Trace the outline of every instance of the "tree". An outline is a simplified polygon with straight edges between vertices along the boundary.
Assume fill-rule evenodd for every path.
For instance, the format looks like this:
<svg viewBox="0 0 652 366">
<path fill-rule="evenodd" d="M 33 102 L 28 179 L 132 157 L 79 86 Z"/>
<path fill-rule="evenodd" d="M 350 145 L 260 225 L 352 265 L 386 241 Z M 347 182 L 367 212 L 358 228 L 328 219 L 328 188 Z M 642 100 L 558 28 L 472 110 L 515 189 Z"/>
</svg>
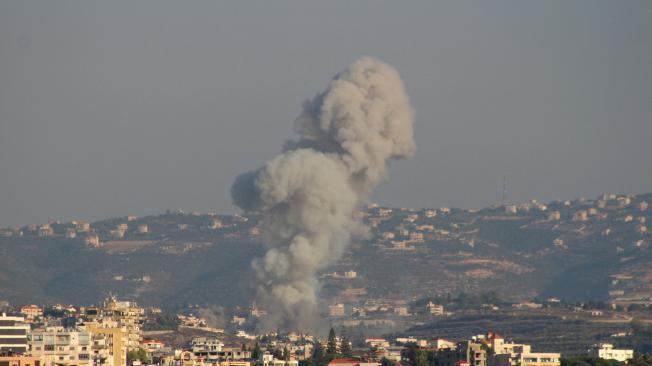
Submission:
<svg viewBox="0 0 652 366">
<path fill-rule="evenodd" d="M 290 359 L 290 353 L 286 345 L 283 351 L 283 360 L 285 361 L 289 361 Z"/>
<path fill-rule="evenodd" d="M 404 356 L 410 360 L 413 365 L 418 366 L 429 366 L 428 355 L 428 351 L 420 347 L 413 343 L 411 343 L 405 346 L 404 352 Z"/>
<path fill-rule="evenodd" d="M 394 362 L 385 357 L 384 357 L 380 360 L 381 366 L 394 366 Z"/>
<path fill-rule="evenodd" d="M 333 355 L 337 353 L 337 341 L 334 329 L 330 327 L 326 352 L 327 355 Z"/>
<path fill-rule="evenodd" d="M 315 342 L 312 354 L 312 364 L 315 365 L 319 365 L 324 357 L 324 353 L 321 345 L 319 342 Z"/>
<path fill-rule="evenodd" d="M 345 356 L 350 356 L 352 352 L 351 345 L 351 344 L 346 335 L 344 328 L 343 327 L 340 333 L 341 337 L 340 344 L 340 351 L 339 353 Z"/>
<path fill-rule="evenodd" d="M 252 358 L 255 360 L 259 359 L 261 354 L 261 349 L 258 341 L 256 341 L 255 346 L 252 352 Z"/>
<path fill-rule="evenodd" d="M 427 350 L 420 349 L 417 351 L 417 355 L 415 365 L 418 366 L 428 366 L 428 354 Z"/>
<path fill-rule="evenodd" d="M 137 350 L 132 350 L 127 353 L 127 363 L 130 364 L 135 360 L 143 361 L 147 361 L 147 353 L 144 349 L 140 348 Z"/>
</svg>

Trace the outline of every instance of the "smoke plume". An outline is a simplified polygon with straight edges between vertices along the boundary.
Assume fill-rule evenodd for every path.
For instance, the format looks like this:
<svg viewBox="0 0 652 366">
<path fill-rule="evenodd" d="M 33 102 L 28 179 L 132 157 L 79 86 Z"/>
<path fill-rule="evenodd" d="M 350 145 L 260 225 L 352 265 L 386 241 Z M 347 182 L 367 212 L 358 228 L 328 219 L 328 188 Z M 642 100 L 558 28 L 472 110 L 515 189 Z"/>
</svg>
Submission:
<svg viewBox="0 0 652 366">
<path fill-rule="evenodd" d="M 392 66 L 371 58 L 362 58 L 334 77 L 325 91 L 304 103 L 302 112 L 294 122 L 294 130 L 301 137 L 296 141 L 287 142 L 283 153 L 269 161 L 260 169 L 242 174 L 235 181 L 232 187 L 232 197 L 235 204 L 247 211 L 262 213 L 264 238 L 269 248 L 264 257 L 254 260 L 252 265 L 258 275 L 258 299 L 268 311 L 272 325 L 290 330 L 310 330 L 318 318 L 317 309 L 319 284 L 315 274 L 338 260 L 343 254 L 352 238 L 365 236 L 367 232 L 363 224 L 353 217 L 354 210 L 367 200 L 373 189 L 386 176 L 388 160 L 409 158 L 415 151 L 413 136 L 413 111 L 399 75 Z"/>
</svg>

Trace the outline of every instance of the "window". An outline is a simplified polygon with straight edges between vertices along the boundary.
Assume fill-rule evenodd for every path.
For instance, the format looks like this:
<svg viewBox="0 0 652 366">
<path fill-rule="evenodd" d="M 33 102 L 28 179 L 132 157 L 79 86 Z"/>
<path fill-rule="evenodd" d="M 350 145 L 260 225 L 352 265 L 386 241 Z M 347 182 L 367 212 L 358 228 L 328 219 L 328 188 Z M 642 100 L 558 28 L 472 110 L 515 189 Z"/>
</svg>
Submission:
<svg viewBox="0 0 652 366">
<path fill-rule="evenodd" d="M 89 354 L 79 354 L 79 360 L 89 360 Z"/>
<path fill-rule="evenodd" d="M 44 345 L 44 350 L 47 351 L 54 351 L 54 345 Z"/>
</svg>

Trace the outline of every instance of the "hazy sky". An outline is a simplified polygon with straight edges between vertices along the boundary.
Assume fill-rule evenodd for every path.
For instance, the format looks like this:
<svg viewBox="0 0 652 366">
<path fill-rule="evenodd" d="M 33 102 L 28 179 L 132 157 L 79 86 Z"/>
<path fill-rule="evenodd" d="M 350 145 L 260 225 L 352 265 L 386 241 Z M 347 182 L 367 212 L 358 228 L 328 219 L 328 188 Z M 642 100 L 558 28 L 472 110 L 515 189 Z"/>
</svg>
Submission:
<svg viewBox="0 0 652 366">
<path fill-rule="evenodd" d="M 515 201 L 536 198 L 543 200 L 594 196 L 602 192 L 652 192 L 652 1 L 457 1 L 349 1 L 171 2 L 153 1 L 0 1 L 0 226 L 79 218 L 92 220 L 117 215 L 158 213 L 168 209 L 209 212 L 235 212 L 228 190 L 238 173 L 257 167 L 279 151 L 285 139 L 294 137 L 290 128 L 303 100 L 322 90 L 332 76 L 361 56 L 374 56 L 395 66 L 402 75 L 416 111 L 416 157 L 392 165 L 390 180 L 382 184 L 374 198 L 382 204 L 414 207 L 433 206 L 480 207 L 498 202 L 503 174 L 508 177 L 508 199 Z"/>
</svg>

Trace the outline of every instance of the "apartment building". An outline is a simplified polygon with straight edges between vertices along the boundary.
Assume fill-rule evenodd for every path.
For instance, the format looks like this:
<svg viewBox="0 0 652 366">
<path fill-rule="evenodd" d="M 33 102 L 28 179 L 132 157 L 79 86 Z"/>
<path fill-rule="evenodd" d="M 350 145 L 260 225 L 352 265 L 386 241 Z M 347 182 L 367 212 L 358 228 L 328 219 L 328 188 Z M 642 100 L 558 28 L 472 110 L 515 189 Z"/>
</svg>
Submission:
<svg viewBox="0 0 652 366">
<path fill-rule="evenodd" d="M 24 317 L 12 316 L 7 316 L 4 312 L 0 317 L 0 353 L 8 353 L 21 354 L 25 353 L 28 349 L 27 333 L 29 332 L 30 326 L 25 323 Z"/>
<path fill-rule="evenodd" d="M 560 366 L 560 353 L 550 353 L 532 352 L 529 344 L 520 344 L 512 342 L 506 342 L 502 336 L 494 333 L 489 333 L 486 338 L 486 344 L 494 350 L 494 356 L 489 361 L 490 366 Z"/>
<path fill-rule="evenodd" d="M 90 366 L 93 364 L 92 359 L 92 340 L 91 333 L 87 331 L 69 329 L 65 329 L 61 327 L 51 327 L 44 330 L 33 331 L 28 337 L 30 346 L 30 355 L 38 358 L 42 361 L 42 366 Z"/>
<path fill-rule="evenodd" d="M 114 296 L 105 301 L 102 307 L 90 307 L 85 309 L 84 316 L 90 323 L 97 323 L 116 322 L 115 327 L 123 329 L 123 341 L 126 346 L 128 351 L 140 348 L 141 336 L 141 326 L 144 320 L 144 309 L 137 306 L 136 302 L 126 301 L 118 301 Z"/>
<path fill-rule="evenodd" d="M 219 359 L 220 354 L 223 350 L 224 345 L 218 338 L 210 337 L 195 337 L 191 342 L 191 346 L 193 354 L 197 357 L 201 357 L 206 360 L 215 360 Z"/>
<path fill-rule="evenodd" d="M 85 323 L 82 327 L 93 335 L 93 358 L 95 361 L 95 366 L 126 366 L 126 362 L 127 346 L 124 341 L 125 328 L 117 327 L 117 322 L 107 322 L 101 323 Z"/>
</svg>

